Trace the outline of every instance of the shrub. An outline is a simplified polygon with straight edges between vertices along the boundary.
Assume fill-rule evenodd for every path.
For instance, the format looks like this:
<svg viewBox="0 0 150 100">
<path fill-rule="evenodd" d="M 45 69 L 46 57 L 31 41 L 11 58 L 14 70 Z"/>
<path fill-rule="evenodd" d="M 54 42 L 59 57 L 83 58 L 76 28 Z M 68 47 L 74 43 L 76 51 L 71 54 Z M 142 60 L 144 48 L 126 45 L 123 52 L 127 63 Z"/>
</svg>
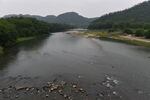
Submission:
<svg viewBox="0 0 150 100">
<path fill-rule="evenodd" d="M 125 29 L 123 32 L 127 34 L 133 34 L 133 31 L 130 29 Z"/>
<path fill-rule="evenodd" d="M 149 31 L 145 32 L 144 36 L 147 38 L 150 38 L 150 30 L 147 30 Z"/>
<path fill-rule="evenodd" d="M 141 37 L 139 36 L 144 36 L 144 29 L 137 29 L 135 33 L 135 36 Z"/>
<path fill-rule="evenodd" d="M 109 29 L 108 32 L 115 32 L 117 30 L 113 29 Z"/>
</svg>

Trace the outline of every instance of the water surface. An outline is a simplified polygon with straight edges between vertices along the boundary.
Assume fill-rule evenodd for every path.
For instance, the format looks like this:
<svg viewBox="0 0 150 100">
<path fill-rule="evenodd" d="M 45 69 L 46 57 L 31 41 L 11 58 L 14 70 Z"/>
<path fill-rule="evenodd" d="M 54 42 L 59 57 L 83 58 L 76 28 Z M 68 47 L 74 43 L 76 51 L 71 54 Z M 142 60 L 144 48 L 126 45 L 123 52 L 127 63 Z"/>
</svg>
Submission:
<svg viewBox="0 0 150 100">
<path fill-rule="evenodd" d="M 60 33 L 54 33 L 50 36 L 46 38 L 37 39 L 23 42 L 10 49 L 4 56 L 0 58 L 0 88 L 7 88 L 10 86 L 21 86 L 25 85 L 30 86 L 41 86 L 47 82 L 55 79 L 64 81 L 69 82 L 76 82 L 88 92 L 88 96 L 77 96 L 69 92 L 73 100 L 126 100 L 149 100 L 150 98 L 150 49 L 148 48 L 137 46 L 119 42 L 114 40 L 106 39 L 89 39 L 74 35 L 58 32 Z M 43 95 L 29 96 L 24 96 L 24 95 L 16 99 L 20 100 L 41 100 L 46 99 Z M 1 94 L 0 100 L 10 100 L 10 98 L 16 100 L 15 97 L 6 97 Z M 58 99 L 62 100 L 65 98 L 52 98 L 55 96 L 51 96 L 51 100 Z M 103 96 L 99 96 L 98 93 L 104 94 Z M 112 87 L 109 87 L 109 82 Z"/>
</svg>

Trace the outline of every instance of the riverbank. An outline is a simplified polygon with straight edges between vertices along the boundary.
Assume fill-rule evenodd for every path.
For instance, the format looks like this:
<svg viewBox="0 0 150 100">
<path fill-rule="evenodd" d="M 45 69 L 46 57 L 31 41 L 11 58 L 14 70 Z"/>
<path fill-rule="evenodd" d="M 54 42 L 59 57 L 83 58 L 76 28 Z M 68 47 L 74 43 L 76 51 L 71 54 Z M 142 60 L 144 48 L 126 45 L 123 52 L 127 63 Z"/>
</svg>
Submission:
<svg viewBox="0 0 150 100">
<path fill-rule="evenodd" d="M 150 40 L 148 39 L 141 38 L 130 35 L 124 34 L 120 32 L 109 32 L 101 30 L 84 30 L 80 31 L 70 31 L 66 33 L 68 33 L 80 35 L 87 38 L 109 38 L 117 40 L 128 43 L 137 45 L 141 46 L 150 47 Z"/>
<path fill-rule="evenodd" d="M 22 43 L 20 42 L 31 40 L 37 38 L 35 36 L 33 37 L 21 37 L 16 40 L 16 43 Z M 4 54 L 4 48 L 0 46 L 0 55 Z"/>
</svg>

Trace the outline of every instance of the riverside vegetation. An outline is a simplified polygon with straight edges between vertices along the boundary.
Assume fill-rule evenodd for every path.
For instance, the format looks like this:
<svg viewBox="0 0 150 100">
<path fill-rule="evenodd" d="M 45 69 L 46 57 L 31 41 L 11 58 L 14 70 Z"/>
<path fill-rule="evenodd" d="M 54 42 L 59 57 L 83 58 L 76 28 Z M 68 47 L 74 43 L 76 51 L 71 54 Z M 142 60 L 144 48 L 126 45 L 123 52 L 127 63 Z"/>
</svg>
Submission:
<svg viewBox="0 0 150 100">
<path fill-rule="evenodd" d="M 73 28 L 72 27 L 72 26 L 64 24 L 51 23 L 47 23 L 42 21 L 40 21 L 39 20 L 32 18 L 16 17 L 13 17 L 9 18 L 1 18 L 0 21 L 0 54 L 2 54 L 4 49 L 9 47 L 16 43 L 26 40 L 33 39 L 33 38 L 41 35 L 50 34 L 51 32 L 64 31 L 67 29 Z"/>
<path fill-rule="evenodd" d="M 149 41 L 149 42 L 145 41 L 141 41 L 142 38 L 143 40 L 150 39 L 150 28 L 150 23 L 134 23 L 124 22 L 116 23 L 118 22 L 114 23 L 116 22 L 112 23 L 108 22 L 106 23 L 92 23 L 88 28 L 92 31 L 87 31 L 84 33 L 95 33 L 93 34 L 98 33 L 94 36 L 99 37 L 107 37 L 123 41 L 134 44 L 138 45 L 147 46 L 145 47 L 150 47 L 150 41 L 150 40 Z M 127 38 L 122 36 L 129 36 L 132 38 Z M 137 38 L 138 39 L 135 39 L 133 38 Z M 138 38 L 139 38 L 140 38 L 139 40 Z M 95 31 L 96 30 L 98 31 Z"/>
<path fill-rule="evenodd" d="M 87 31 L 83 33 L 87 33 L 91 34 L 93 33 L 95 37 L 109 37 L 123 41 L 135 44 L 146 46 L 150 47 L 150 42 L 146 42 L 150 40 L 146 40 L 146 39 L 150 39 L 150 21 L 149 17 L 150 11 L 150 1 L 146 1 L 146 2 L 141 3 L 130 8 L 125 10 L 112 13 L 107 14 L 103 16 L 102 16 L 94 21 L 89 25 L 88 29 L 92 31 Z M 132 38 L 123 38 L 122 35 L 127 35 L 131 37 Z M 145 39 L 145 41 L 141 41 L 141 39 Z M 137 38 L 138 39 L 133 39 L 133 38 Z M 95 31 L 96 30 L 98 31 Z M 99 34 L 100 33 L 102 34 Z"/>
</svg>

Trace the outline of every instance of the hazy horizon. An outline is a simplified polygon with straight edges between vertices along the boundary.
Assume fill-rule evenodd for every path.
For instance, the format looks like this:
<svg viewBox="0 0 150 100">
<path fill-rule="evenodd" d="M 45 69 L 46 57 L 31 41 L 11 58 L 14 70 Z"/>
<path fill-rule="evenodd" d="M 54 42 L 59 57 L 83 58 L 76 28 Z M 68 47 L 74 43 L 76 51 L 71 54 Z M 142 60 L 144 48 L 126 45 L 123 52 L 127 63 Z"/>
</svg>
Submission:
<svg viewBox="0 0 150 100">
<path fill-rule="evenodd" d="M 123 10 L 129 8 L 137 4 L 148 0 L 78 0 L 74 1 L 66 0 L 45 0 L 24 0 L 0 0 L 0 17 L 5 16 L 3 15 L 14 14 L 27 14 L 44 16 L 49 15 L 56 15 L 56 16 L 63 13 L 68 12 L 76 12 L 83 16 L 88 17 L 98 17 L 108 13 Z"/>
</svg>

